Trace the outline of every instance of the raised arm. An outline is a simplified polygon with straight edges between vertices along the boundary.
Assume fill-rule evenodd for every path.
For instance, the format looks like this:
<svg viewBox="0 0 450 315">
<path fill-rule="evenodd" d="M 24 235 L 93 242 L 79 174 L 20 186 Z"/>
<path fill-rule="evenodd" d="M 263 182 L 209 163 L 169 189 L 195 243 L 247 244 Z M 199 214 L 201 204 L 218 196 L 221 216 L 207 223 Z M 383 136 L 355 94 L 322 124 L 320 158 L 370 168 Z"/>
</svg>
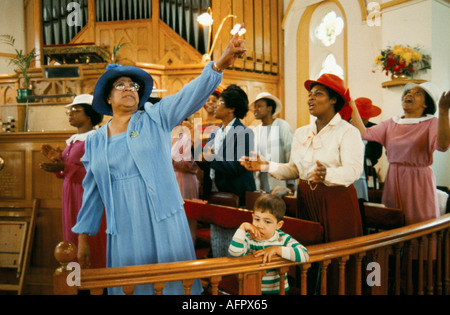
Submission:
<svg viewBox="0 0 450 315">
<path fill-rule="evenodd" d="M 351 123 L 360 131 L 361 135 L 364 135 L 366 129 L 364 124 L 360 116 L 357 108 L 353 100 L 352 99 L 349 103 L 350 107 L 352 108 Z"/>
<path fill-rule="evenodd" d="M 171 130 L 186 118 L 198 111 L 205 103 L 207 99 L 215 90 L 222 80 L 222 72 L 234 63 L 236 59 L 246 53 L 245 43 L 244 39 L 240 39 L 237 32 L 233 37 L 228 44 L 223 54 L 217 61 L 208 63 L 205 67 L 201 75 L 187 84 L 178 92 L 172 95 L 165 97 L 159 102 L 155 104 L 147 103 L 145 105 L 146 112 L 155 119 L 159 119 L 155 116 L 160 116 L 161 124 L 167 127 L 167 129 Z"/>
<path fill-rule="evenodd" d="M 245 44 L 245 40 L 239 38 L 239 32 L 237 32 L 232 38 L 229 43 L 222 55 L 214 64 L 213 70 L 220 72 L 233 65 L 235 61 L 238 57 L 243 56 L 247 51 Z"/>
<path fill-rule="evenodd" d="M 443 149 L 447 149 L 450 143 L 450 135 L 449 118 L 450 96 L 450 91 L 448 91 L 443 93 L 439 101 L 439 109 L 438 128 L 437 143 L 438 147 Z"/>
</svg>

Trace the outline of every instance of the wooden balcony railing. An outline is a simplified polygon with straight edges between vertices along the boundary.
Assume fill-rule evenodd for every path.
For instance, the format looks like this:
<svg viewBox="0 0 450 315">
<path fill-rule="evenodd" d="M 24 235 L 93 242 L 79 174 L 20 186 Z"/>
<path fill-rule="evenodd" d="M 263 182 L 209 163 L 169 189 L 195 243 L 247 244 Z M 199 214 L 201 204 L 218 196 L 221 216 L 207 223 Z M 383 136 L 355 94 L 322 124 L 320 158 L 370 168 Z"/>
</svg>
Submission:
<svg viewBox="0 0 450 315">
<path fill-rule="evenodd" d="M 124 294 L 132 294 L 136 285 L 153 284 L 156 293 L 161 294 L 166 282 L 182 281 L 186 294 L 190 294 L 190 287 L 195 279 L 207 279 L 211 295 L 219 294 L 219 287 L 221 280 L 230 275 L 237 275 L 239 287 L 239 294 L 261 294 L 261 276 L 266 269 L 278 269 L 281 275 L 293 268 L 298 270 L 298 293 L 304 295 L 309 294 L 307 283 L 312 273 L 308 271 L 316 262 L 320 267 L 314 276 L 320 275 L 320 294 L 327 294 L 327 274 L 338 279 L 338 294 L 450 294 L 450 213 L 437 219 L 388 231 L 336 242 L 308 246 L 310 261 L 306 263 L 293 263 L 278 257 L 268 264 L 261 264 L 261 259 L 248 256 L 237 258 L 225 257 L 164 264 L 85 270 L 80 273 L 80 286 L 67 286 L 67 279 L 74 275 L 71 269 L 67 271 L 67 264 L 75 258 L 76 250 L 72 243 L 60 243 L 55 250 L 55 256 L 61 265 L 54 273 L 54 294 L 77 294 L 77 290 L 91 290 L 91 294 L 101 294 L 104 288 L 113 287 L 123 287 Z M 326 270 L 334 261 L 338 263 L 337 273 L 330 273 Z M 376 278 L 373 286 L 368 285 L 368 278 L 372 279 L 372 276 Z M 365 273 L 367 266 L 379 266 Z M 351 292 L 345 290 L 349 284 L 355 289 Z M 356 268 L 345 268 L 351 262 Z M 413 248 L 418 247 L 417 258 Z M 290 294 L 297 292 L 291 289 Z"/>
</svg>

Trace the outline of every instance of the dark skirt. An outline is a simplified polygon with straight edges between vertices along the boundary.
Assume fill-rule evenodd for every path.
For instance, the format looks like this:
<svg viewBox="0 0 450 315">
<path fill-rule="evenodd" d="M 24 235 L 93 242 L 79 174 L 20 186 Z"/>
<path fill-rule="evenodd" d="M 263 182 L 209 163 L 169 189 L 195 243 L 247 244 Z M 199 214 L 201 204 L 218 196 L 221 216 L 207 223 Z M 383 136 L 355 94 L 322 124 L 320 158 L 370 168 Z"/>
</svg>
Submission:
<svg viewBox="0 0 450 315">
<path fill-rule="evenodd" d="M 321 223 L 324 230 L 324 241 L 329 242 L 361 236 L 363 235 L 363 231 L 360 210 L 356 190 L 352 184 L 348 187 L 342 186 L 327 186 L 321 183 L 317 185 L 313 184 L 309 185 L 307 181 L 299 180 L 298 191 L 298 212 L 299 218 Z M 314 185 L 316 187 L 313 191 Z"/>
</svg>

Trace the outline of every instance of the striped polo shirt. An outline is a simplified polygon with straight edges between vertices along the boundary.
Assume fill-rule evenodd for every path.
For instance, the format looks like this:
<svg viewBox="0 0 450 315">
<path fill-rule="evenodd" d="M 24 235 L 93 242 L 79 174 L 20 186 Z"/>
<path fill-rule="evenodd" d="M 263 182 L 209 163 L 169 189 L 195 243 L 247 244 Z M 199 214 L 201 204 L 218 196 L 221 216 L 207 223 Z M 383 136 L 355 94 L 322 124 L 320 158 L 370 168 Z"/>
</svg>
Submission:
<svg viewBox="0 0 450 315">
<path fill-rule="evenodd" d="M 280 230 L 275 231 L 274 235 L 269 240 L 255 240 L 250 233 L 246 232 L 242 229 L 238 229 L 232 239 L 229 249 L 229 254 L 234 257 L 243 256 L 271 246 L 282 246 L 282 257 L 288 260 L 298 262 L 305 262 L 309 260 L 309 255 L 307 249 L 288 234 L 287 234 Z M 280 279 L 279 271 L 272 269 L 267 271 L 262 280 L 262 294 L 275 294 L 279 293 Z M 289 291 L 289 285 L 287 279 L 287 274 L 285 274 L 285 291 Z"/>
</svg>

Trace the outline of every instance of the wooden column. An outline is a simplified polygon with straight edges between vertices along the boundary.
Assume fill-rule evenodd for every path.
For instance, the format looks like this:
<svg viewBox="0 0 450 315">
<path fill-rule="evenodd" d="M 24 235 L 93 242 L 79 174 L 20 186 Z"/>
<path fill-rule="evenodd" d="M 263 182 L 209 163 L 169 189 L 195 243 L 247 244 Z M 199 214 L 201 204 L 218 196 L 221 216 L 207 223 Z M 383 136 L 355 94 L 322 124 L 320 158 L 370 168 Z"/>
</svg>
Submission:
<svg viewBox="0 0 450 315">
<path fill-rule="evenodd" d="M 95 0 L 88 0 L 88 18 L 86 27 L 89 35 L 88 36 L 90 42 L 94 42 L 95 40 L 95 33 L 96 13 L 96 7 Z"/>
<path fill-rule="evenodd" d="M 238 275 L 241 280 L 242 278 L 242 294 L 245 295 L 261 295 L 261 293 L 262 277 L 261 272 L 257 271 L 252 273 L 251 272 Z"/>
<path fill-rule="evenodd" d="M 152 47 L 151 54 L 151 59 L 153 63 L 157 60 L 161 60 L 159 59 L 163 56 L 160 56 L 160 38 L 159 40 L 160 32 L 160 1 L 158 0 L 152 0 L 152 37 L 150 41 Z"/>
<path fill-rule="evenodd" d="M 36 59 L 35 63 L 35 67 L 41 67 L 43 62 L 42 58 L 43 58 L 42 48 L 43 46 L 43 36 L 42 31 L 43 27 L 42 20 L 42 1 L 40 0 L 34 0 L 34 34 L 33 32 L 34 40 L 34 47 L 39 58 Z"/>
</svg>

